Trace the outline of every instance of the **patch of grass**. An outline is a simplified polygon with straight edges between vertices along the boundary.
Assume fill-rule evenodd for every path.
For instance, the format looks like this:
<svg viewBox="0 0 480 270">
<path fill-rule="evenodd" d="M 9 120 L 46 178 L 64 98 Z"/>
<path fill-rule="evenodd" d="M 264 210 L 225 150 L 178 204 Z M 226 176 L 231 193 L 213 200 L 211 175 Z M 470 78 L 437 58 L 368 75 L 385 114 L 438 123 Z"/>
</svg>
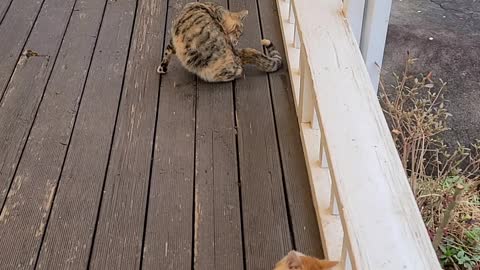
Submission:
<svg viewBox="0 0 480 270">
<path fill-rule="evenodd" d="M 448 130 L 447 119 L 452 116 L 447 109 L 448 102 L 443 95 L 447 90 L 445 81 L 433 79 L 432 73 L 424 74 L 410 74 L 415 61 L 412 57 L 406 61 L 405 69 L 401 75 L 393 74 L 393 84 L 387 86 L 382 84 L 379 98 L 391 130 L 392 135 L 408 177 L 426 226 L 431 237 L 442 265 L 447 269 L 480 269 L 480 141 L 475 141 L 468 147 L 458 144 L 452 147 L 445 144 L 443 140 L 444 132 Z"/>
</svg>

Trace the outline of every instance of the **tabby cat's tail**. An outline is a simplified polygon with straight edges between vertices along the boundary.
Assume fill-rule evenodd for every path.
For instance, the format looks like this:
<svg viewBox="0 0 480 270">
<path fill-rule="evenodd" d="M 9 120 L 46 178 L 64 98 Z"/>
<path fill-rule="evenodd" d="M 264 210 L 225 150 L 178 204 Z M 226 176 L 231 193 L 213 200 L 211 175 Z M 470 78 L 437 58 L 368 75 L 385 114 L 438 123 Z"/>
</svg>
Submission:
<svg viewBox="0 0 480 270">
<path fill-rule="evenodd" d="M 282 58 L 280 54 L 271 41 L 266 39 L 262 39 L 261 44 L 266 48 L 268 56 L 254 49 L 248 48 L 239 50 L 240 54 L 239 56 L 242 60 L 243 64 L 252 64 L 256 66 L 259 70 L 267 72 L 274 72 L 282 67 Z"/>
</svg>

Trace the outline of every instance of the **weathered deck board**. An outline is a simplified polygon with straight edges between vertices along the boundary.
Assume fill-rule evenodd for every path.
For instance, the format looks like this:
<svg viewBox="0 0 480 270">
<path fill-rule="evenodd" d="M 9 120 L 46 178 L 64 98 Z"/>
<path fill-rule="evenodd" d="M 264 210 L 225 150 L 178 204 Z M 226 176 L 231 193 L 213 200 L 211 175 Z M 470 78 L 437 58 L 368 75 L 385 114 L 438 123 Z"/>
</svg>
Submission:
<svg viewBox="0 0 480 270">
<path fill-rule="evenodd" d="M 4 17 L 5 16 L 8 9 L 9 9 L 10 5 L 13 0 L 4 0 L 0 2 L 0 25 L 2 24 Z"/>
<path fill-rule="evenodd" d="M 135 1 L 127 0 L 108 1 L 85 88 L 75 127 L 54 202 L 44 241 L 36 269 L 87 269 L 96 222 L 110 150 L 127 58 L 133 24 L 135 8 Z"/>
<path fill-rule="evenodd" d="M 285 185 L 287 193 L 289 211 L 291 219 L 295 248 L 307 254 L 319 257 L 323 257 L 322 244 L 320 238 L 318 223 L 315 215 L 308 214 L 315 212 L 314 206 L 312 202 L 312 195 L 302 149 L 297 146 L 301 144 L 298 125 L 293 125 L 297 120 L 293 98 L 291 85 L 287 68 L 285 64 L 281 70 L 274 73 L 269 73 L 269 79 L 273 106 L 275 114 L 275 118 L 277 134 L 283 169 Z M 258 1 L 262 31 L 266 38 L 270 39 L 276 46 L 285 60 L 285 50 L 281 47 L 282 41 L 282 36 L 280 28 L 277 9 L 275 1 Z M 292 44 L 286 44 L 283 46 L 292 46 Z"/>
<path fill-rule="evenodd" d="M 75 0 L 48 0 L 41 11 L 32 33 L 27 41 L 26 48 L 31 49 L 39 54 L 38 56 L 21 56 L 3 98 L 0 102 L 0 127 L 4 127 L 0 135 L 0 206 L 4 204 L 7 193 L 13 180 L 13 176 L 35 117 L 47 83 L 55 62 L 67 25 L 75 4 Z M 60 62 L 59 66 L 66 64 Z"/>
<path fill-rule="evenodd" d="M 16 65 L 23 48 L 44 1 L 18 0 L 14 1 L 9 8 L 9 12 L 2 15 L 1 12 L 6 12 L 8 0 L 3 0 L 0 6 L 0 42 L 0 69 L 0 102 Z"/>
<path fill-rule="evenodd" d="M 0 39 L 0 48 L 10 48 L 13 59 L 11 64 L 0 62 L 0 79 L 9 84 L 0 106 L 0 200 L 10 193 L 0 216 L 0 261 L 9 267 L 48 269 L 215 269 L 269 269 L 293 247 L 310 254 L 321 256 L 320 244 L 291 95 L 289 81 L 284 70 L 268 75 L 248 66 L 245 77 L 233 83 L 208 84 L 187 73 L 174 58 L 168 72 L 161 77 L 156 73 L 170 25 L 179 7 L 190 0 L 118 0 L 114 1 L 72 0 L 46 0 L 39 12 L 41 2 L 14 0 L 0 28 L 0 34 L 6 23 L 18 25 L 19 32 L 11 31 L 11 40 Z M 274 1 L 231 0 L 231 10 L 249 9 L 241 46 L 259 48 L 262 31 L 283 53 Z M 51 57 L 23 57 L 9 81 L 24 43 L 26 48 Z M 11 20 L 12 13 L 24 19 L 23 24 Z M 216 0 L 226 6 L 229 0 Z M 17 9 L 23 6 L 28 15 Z M 28 20 L 37 22 L 28 27 Z M 68 27 L 69 15 L 74 12 Z"/>
<path fill-rule="evenodd" d="M 147 218 L 144 252 L 144 269 L 158 269 L 158 265 L 164 265 L 171 269 L 191 269 L 192 257 L 192 236 L 194 185 L 195 111 L 196 85 L 196 77 L 181 67 L 178 61 L 172 61 L 169 67 L 168 74 L 162 76 L 161 81 L 159 107 L 152 174 L 149 202 L 149 210 Z M 164 42 L 169 43 L 171 23 L 179 10 L 170 7 L 167 19 L 167 31 Z M 170 0 L 169 6 L 182 6 L 191 1 L 181 0 Z M 157 63 L 159 63 L 161 56 L 157 56 Z"/>
<path fill-rule="evenodd" d="M 1 244 L 9 247 L 0 254 L 3 267 L 9 268 L 13 267 L 33 270 L 48 219 L 56 188 L 75 119 L 78 103 L 81 97 L 86 76 L 103 12 L 104 2 L 95 0 L 78 1 L 74 8 L 79 11 L 73 13 L 55 67 L 46 88 L 44 96 L 16 173 L 14 182 L 3 209 L 0 230 Z M 27 88 L 20 88 L 15 91 L 24 92 L 23 97 L 27 96 L 31 89 Z M 59 11 L 69 14 L 68 10 L 70 6 L 66 5 L 64 10 Z M 12 101 L 7 94 L 5 102 Z M 36 72 L 27 75 L 35 76 Z M 38 89 L 39 94 L 44 89 Z M 8 112 L 1 115 L 8 116 Z"/>
<path fill-rule="evenodd" d="M 275 128 L 267 75 L 252 68 L 246 68 L 246 79 L 237 80 L 235 84 L 236 112 L 237 116 L 240 178 L 242 195 L 246 269 L 269 269 L 292 248 L 292 241 L 289 227 L 283 188 L 281 167 L 275 132 Z M 234 10 L 249 9 L 249 14 L 245 23 L 245 32 L 239 47 L 251 47 L 262 50 L 260 43 L 261 37 L 256 0 L 242 0 L 240 1 L 230 1 L 230 8 Z"/>
<path fill-rule="evenodd" d="M 157 106 L 159 82 L 155 59 L 160 59 L 163 41 L 163 35 L 167 2 L 155 0 L 140 0 L 138 5 L 125 79 L 115 132 L 113 144 L 98 221 L 98 225 L 95 237 L 90 265 L 90 269 L 138 269 L 141 263 L 142 249 L 148 190 Z"/>
<path fill-rule="evenodd" d="M 210 84 L 198 79 L 196 130 L 196 149 L 195 157 L 196 163 L 195 186 L 195 211 L 194 268 L 200 270 L 221 269 L 244 270 L 242 239 L 241 212 L 238 176 L 234 98 L 233 93 L 232 83 Z M 222 5 L 227 7 L 227 0 L 215 1 Z"/>
<path fill-rule="evenodd" d="M 242 242 L 241 219 L 237 165 L 236 130 L 234 119 L 232 84 L 217 84 L 213 87 L 206 83 L 199 81 L 197 100 L 196 161 L 195 196 L 195 269 L 203 270 L 216 269 L 225 269 L 238 270 L 243 269 L 243 259 Z"/>
</svg>

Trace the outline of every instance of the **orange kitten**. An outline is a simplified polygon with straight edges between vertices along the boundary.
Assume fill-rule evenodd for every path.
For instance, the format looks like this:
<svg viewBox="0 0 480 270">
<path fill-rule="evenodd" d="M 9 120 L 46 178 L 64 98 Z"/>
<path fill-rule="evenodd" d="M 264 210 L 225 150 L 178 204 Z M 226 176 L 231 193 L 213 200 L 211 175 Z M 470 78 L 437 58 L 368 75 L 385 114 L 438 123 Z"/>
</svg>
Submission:
<svg viewBox="0 0 480 270">
<path fill-rule="evenodd" d="M 335 261 L 320 260 L 316 258 L 308 256 L 298 252 L 292 250 L 281 260 L 275 266 L 274 270 L 316 270 L 331 269 L 339 263 Z"/>
</svg>

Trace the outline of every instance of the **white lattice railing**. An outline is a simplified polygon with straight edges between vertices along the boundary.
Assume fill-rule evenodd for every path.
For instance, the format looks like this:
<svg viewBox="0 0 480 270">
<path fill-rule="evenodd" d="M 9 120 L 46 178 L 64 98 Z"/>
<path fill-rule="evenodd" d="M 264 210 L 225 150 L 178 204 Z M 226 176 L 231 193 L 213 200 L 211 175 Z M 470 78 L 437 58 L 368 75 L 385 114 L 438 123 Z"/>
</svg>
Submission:
<svg viewBox="0 0 480 270">
<path fill-rule="evenodd" d="M 374 36 L 383 36 L 381 51 L 383 55 L 385 34 L 376 34 L 375 29 L 386 31 L 386 26 L 371 26 L 372 23 L 382 22 L 379 12 L 380 0 L 349 1 L 344 4 L 339 0 L 277 0 L 296 107 L 307 165 L 326 258 L 341 261 L 340 269 L 432 270 L 441 269 L 411 191 L 372 84 L 376 84 L 375 76 L 370 77 L 368 70 L 368 58 L 379 45 L 369 44 Z M 345 16 L 352 13 L 354 8 L 361 9 L 360 14 Z M 374 60 L 377 66 L 381 64 L 381 60 Z M 361 26 L 355 25 L 360 20 Z M 364 45 L 359 46 L 357 40 Z"/>
</svg>

